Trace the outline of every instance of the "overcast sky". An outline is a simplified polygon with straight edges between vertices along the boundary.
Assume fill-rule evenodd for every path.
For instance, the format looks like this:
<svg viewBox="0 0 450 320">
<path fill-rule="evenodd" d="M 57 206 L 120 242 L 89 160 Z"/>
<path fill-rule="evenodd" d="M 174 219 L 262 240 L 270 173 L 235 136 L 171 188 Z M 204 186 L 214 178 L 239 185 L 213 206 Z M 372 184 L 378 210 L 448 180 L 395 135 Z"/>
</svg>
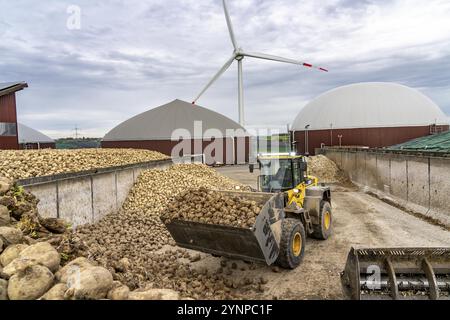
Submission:
<svg viewBox="0 0 450 320">
<path fill-rule="evenodd" d="M 85 136 L 102 136 L 116 125 L 130 117 L 178 98 L 190 102 L 231 55 L 232 49 L 220 0 L 114 0 L 104 1 L 82 0 L 78 1 L 44 0 L 0 0 L 0 82 L 27 81 L 30 87 L 18 94 L 18 120 L 53 137 L 72 136 L 76 125 Z M 244 49 L 296 58 L 330 69 L 328 74 L 291 65 L 245 58 L 244 63 L 246 118 L 248 125 L 285 124 L 292 122 L 300 109 L 312 98 L 335 87 L 360 81 L 387 81 L 398 82 L 418 89 L 430 97 L 449 115 L 450 111 L 450 0 L 427 0 L 227 0 L 239 45 Z M 237 120 L 237 67 L 235 63 L 198 103 Z M 73 25 L 73 11 L 67 11 L 72 4 L 81 8 L 81 29 L 67 28 Z"/>
</svg>

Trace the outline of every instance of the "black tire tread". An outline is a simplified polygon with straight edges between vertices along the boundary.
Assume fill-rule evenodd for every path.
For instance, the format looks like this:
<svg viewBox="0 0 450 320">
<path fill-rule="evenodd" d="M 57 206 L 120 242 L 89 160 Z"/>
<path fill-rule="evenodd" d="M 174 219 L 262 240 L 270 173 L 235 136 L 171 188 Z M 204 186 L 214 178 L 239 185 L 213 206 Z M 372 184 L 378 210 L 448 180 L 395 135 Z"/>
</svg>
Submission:
<svg viewBox="0 0 450 320">
<path fill-rule="evenodd" d="M 320 224 L 316 225 L 313 225 L 313 230 L 312 237 L 319 240 L 327 240 L 331 234 L 332 233 L 333 225 L 333 217 L 331 205 L 328 201 L 322 201 L 320 208 L 319 217 Z M 323 228 L 323 221 L 324 209 L 327 205 L 331 214 L 331 224 L 329 229 L 327 233 Z"/>
<path fill-rule="evenodd" d="M 301 221 L 297 219 L 288 218 L 283 220 L 282 225 L 282 229 L 280 245 L 280 250 L 279 255 L 276 262 L 277 265 L 285 269 L 294 269 L 300 264 L 303 259 L 305 251 L 306 233 L 303 225 Z M 297 263 L 294 261 L 292 261 L 290 249 L 291 247 L 291 237 L 292 231 L 299 225 L 299 231 L 301 235 L 302 239 L 302 250 Z"/>
</svg>

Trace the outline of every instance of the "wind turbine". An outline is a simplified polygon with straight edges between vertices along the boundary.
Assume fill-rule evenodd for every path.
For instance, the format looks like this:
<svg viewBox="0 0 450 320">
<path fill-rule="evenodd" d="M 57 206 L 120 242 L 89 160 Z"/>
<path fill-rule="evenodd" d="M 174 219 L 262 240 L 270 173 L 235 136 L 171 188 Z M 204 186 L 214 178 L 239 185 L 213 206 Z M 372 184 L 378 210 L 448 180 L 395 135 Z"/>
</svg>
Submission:
<svg viewBox="0 0 450 320">
<path fill-rule="evenodd" d="M 239 122 L 242 127 L 245 123 L 244 116 L 243 71 L 243 61 L 244 57 L 254 58 L 268 60 L 298 65 L 309 68 L 314 68 L 328 73 L 328 70 L 324 68 L 313 66 L 312 64 L 293 59 L 286 58 L 262 53 L 249 52 L 243 51 L 242 47 L 239 47 L 236 40 L 227 5 L 225 0 L 223 0 L 223 5 L 227 24 L 232 44 L 234 48 L 232 56 L 214 76 L 195 99 L 193 102 L 194 105 L 209 88 L 232 64 L 236 59 L 238 62 L 238 94 L 239 116 Z"/>
</svg>

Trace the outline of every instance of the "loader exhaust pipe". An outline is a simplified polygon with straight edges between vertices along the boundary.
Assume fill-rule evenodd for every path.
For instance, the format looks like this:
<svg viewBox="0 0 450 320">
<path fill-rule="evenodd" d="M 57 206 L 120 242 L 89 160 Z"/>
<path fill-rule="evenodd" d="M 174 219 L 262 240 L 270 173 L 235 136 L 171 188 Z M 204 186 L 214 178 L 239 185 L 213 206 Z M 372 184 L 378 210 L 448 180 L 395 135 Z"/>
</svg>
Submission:
<svg viewBox="0 0 450 320">
<path fill-rule="evenodd" d="M 404 300 L 420 300 L 424 299 L 435 300 L 450 300 L 450 248 L 391 248 L 369 249 L 358 249 L 352 248 L 348 256 L 345 269 L 341 274 L 341 280 L 344 294 L 347 298 L 355 300 L 377 300 L 381 299 Z"/>
</svg>

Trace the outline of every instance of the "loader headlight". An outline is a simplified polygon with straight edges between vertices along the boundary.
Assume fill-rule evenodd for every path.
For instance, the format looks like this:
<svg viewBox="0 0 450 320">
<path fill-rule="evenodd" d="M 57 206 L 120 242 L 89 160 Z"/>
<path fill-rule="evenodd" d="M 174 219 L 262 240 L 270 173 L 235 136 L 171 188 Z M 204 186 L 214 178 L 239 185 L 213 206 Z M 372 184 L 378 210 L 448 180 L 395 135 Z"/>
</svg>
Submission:
<svg viewBox="0 0 450 320">
<path fill-rule="evenodd" d="M 297 194 L 301 191 L 298 189 L 293 189 L 293 191 L 296 195 Z"/>
</svg>

